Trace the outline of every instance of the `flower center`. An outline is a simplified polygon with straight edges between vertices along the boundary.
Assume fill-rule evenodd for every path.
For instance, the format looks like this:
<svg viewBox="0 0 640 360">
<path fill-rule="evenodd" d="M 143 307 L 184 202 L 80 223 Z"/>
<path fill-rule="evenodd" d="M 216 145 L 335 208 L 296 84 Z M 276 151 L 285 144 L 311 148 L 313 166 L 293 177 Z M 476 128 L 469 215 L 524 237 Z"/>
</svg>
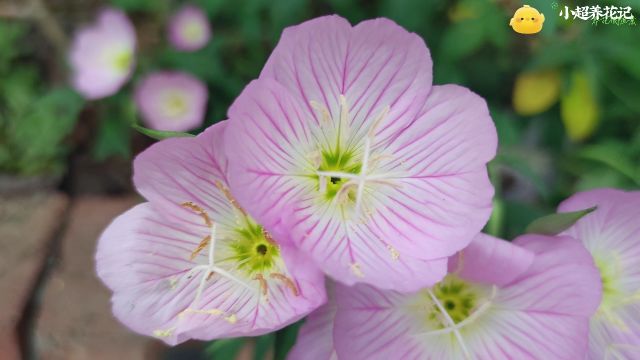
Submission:
<svg viewBox="0 0 640 360">
<path fill-rule="evenodd" d="M 199 21 L 190 21 L 183 27 L 183 36 L 188 40 L 192 42 L 198 42 L 202 40 L 205 34 L 204 28 Z"/>
<path fill-rule="evenodd" d="M 170 118 L 176 118 L 182 116 L 186 114 L 188 110 L 187 100 L 182 92 L 174 91 L 168 91 L 163 97 L 163 110 L 166 116 Z"/>
<path fill-rule="evenodd" d="M 258 273 L 270 272 L 275 269 L 277 260 L 279 260 L 279 247 L 268 238 L 263 227 L 248 219 L 246 227 L 235 229 L 235 239 L 229 245 L 232 251 L 228 259 L 236 263 L 238 269 L 244 271 L 249 277 Z"/>
<path fill-rule="evenodd" d="M 381 177 L 370 174 L 380 157 L 372 157 L 372 146 L 377 126 L 384 118 L 389 111 L 388 106 L 383 109 L 368 128 L 363 145 L 361 135 L 356 139 L 348 135 L 352 130 L 349 123 L 350 117 L 349 108 L 346 98 L 341 95 L 339 116 L 333 119 L 328 109 L 323 105 L 311 100 L 311 105 L 320 115 L 318 150 L 309 156 L 315 171 L 314 176 L 319 193 L 328 201 L 336 201 L 338 205 L 351 208 L 355 218 L 359 217 L 364 192 L 367 185 L 377 182 L 382 182 Z"/>
<path fill-rule="evenodd" d="M 406 307 L 411 317 L 417 319 L 416 323 L 417 329 L 416 336 L 420 337 L 447 334 L 454 336 L 466 358 L 471 358 L 462 333 L 464 327 L 474 322 L 489 309 L 491 303 L 497 292 L 497 287 L 471 283 L 459 278 L 453 274 L 449 274 L 442 281 L 431 288 L 417 294 L 410 299 Z"/>
<path fill-rule="evenodd" d="M 470 284 L 450 274 L 444 281 L 434 286 L 432 291 L 438 301 L 442 304 L 444 309 L 454 322 L 459 323 L 468 318 L 476 308 L 482 294 Z M 431 311 L 427 314 L 427 321 L 432 322 L 434 326 L 441 329 L 450 326 L 444 319 L 441 309 L 437 307 L 433 307 Z"/>
<path fill-rule="evenodd" d="M 124 72 L 128 71 L 131 65 L 133 58 L 133 54 L 129 51 L 119 51 L 114 55 L 112 60 L 112 64 L 115 69 L 120 72 Z"/>
</svg>

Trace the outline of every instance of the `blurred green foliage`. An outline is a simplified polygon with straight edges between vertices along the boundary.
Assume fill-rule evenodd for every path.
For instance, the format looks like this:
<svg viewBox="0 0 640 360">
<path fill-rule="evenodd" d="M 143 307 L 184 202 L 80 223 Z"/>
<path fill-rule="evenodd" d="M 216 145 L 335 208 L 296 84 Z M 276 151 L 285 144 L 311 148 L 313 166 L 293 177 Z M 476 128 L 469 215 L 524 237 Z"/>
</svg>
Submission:
<svg viewBox="0 0 640 360">
<path fill-rule="evenodd" d="M 35 175 L 43 173 L 61 175 L 64 170 L 64 158 L 67 150 L 63 143 L 64 139 L 74 128 L 76 120 L 84 102 L 79 95 L 67 88 L 48 88 L 42 83 L 39 68 L 27 60 L 31 49 L 24 46 L 19 46 L 28 29 L 28 25 L 0 23 L 0 73 L 2 77 L 0 84 L 0 173 L 6 173 L 26 175 Z"/>
</svg>

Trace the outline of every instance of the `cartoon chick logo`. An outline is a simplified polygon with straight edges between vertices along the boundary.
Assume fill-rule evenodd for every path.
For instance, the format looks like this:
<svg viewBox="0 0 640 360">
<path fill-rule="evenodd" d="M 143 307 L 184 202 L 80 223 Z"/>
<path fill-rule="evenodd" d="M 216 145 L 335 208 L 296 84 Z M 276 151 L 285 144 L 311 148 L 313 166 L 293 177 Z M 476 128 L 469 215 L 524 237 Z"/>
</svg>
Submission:
<svg viewBox="0 0 640 360">
<path fill-rule="evenodd" d="M 528 5 L 524 5 L 515 12 L 509 23 L 515 32 L 522 34 L 535 34 L 541 31 L 545 19 L 544 15 L 534 8 Z"/>
</svg>

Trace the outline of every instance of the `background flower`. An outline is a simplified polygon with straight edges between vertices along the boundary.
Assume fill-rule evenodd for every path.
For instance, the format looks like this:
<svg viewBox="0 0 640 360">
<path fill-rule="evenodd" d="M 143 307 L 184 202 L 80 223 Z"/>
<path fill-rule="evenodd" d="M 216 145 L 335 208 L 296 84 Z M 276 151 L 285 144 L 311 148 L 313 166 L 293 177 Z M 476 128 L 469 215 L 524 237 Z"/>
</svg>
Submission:
<svg viewBox="0 0 640 360">
<path fill-rule="evenodd" d="M 209 340 L 214 338 L 258 335 L 270 332 L 296 321 L 325 301 L 324 282 L 322 275 L 303 255 L 268 234 L 245 213 L 229 195 L 224 172 L 226 161 L 221 148 L 222 133 L 226 123 L 219 123 L 195 138 L 174 138 L 157 143 L 136 158 L 134 181 L 139 191 L 149 202 L 138 205 L 114 220 L 101 236 L 96 255 L 98 275 L 113 292 L 112 303 L 115 316 L 134 331 L 161 339 L 172 345 L 191 339 Z"/>
<path fill-rule="evenodd" d="M 597 206 L 597 210 L 585 216 L 564 233 L 580 240 L 592 255 L 599 270 L 603 288 L 603 297 L 601 305 L 591 321 L 589 359 L 628 358 L 620 354 L 640 354 L 640 191 L 628 192 L 612 189 L 598 189 L 575 194 L 560 204 L 558 212 L 576 211 Z"/>
<path fill-rule="evenodd" d="M 151 74 L 144 78 L 136 88 L 135 95 L 135 100 L 144 121 L 148 126 L 156 130 L 173 131 L 185 131 L 192 130 L 202 125 L 205 114 L 208 96 L 208 91 L 206 85 L 188 73 L 163 71 Z"/>
<path fill-rule="evenodd" d="M 429 52 L 422 39 L 386 19 L 365 21 L 353 27 L 339 16 L 327 16 L 288 28 L 264 68 L 259 79 L 248 85 L 229 110 L 230 125 L 226 137 L 227 150 L 230 155 L 230 186 L 240 203 L 268 228 L 279 222 L 286 208 L 293 211 L 289 225 L 292 240 L 334 279 L 349 285 L 360 282 L 401 291 L 412 291 L 439 281 L 446 274 L 446 258 L 467 245 L 485 224 L 491 211 L 492 186 L 489 182 L 485 165 L 495 154 L 497 142 L 495 130 L 484 100 L 462 87 L 451 85 L 432 87 L 432 64 Z"/>
<path fill-rule="evenodd" d="M 72 81 L 75 89 L 88 99 L 96 99 L 112 95 L 118 91 L 129 78 L 133 69 L 135 61 L 134 57 L 136 42 L 135 31 L 132 24 L 124 13 L 118 10 L 107 8 L 100 13 L 95 23 L 80 30 L 75 34 L 69 57 L 73 73 Z"/>
<path fill-rule="evenodd" d="M 193 51 L 198 50 L 205 46 L 211 37 L 211 29 L 206 14 L 198 7 L 191 5 L 186 5 L 176 12 L 169 21 L 168 30 L 168 37 L 170 42 L 176 49 L 184 51 Z"/>
</svg>

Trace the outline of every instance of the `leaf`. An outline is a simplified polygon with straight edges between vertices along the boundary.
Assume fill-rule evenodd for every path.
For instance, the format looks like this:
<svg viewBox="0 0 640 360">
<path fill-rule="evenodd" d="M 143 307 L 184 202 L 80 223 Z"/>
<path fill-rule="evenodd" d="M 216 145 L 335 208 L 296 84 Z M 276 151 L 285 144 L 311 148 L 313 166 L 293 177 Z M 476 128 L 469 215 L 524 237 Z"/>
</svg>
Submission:
<svg viewBox="0 0 640 360">
<path fill-rule="evenodd" d="M 568 137 L 573 141 L 583 141 L 592 135 L 595 131 L 599 122 L 599 106 L 595 97 L 593 84 L 585 72 L 579 71 L 573 72 L 571 85 L 567 93 L 562 96 L 561 103 L 561 116 L 567 132 Z"/>
<path fill-rule="evenodd" d="M 560 72 L 555 69 L 542 70 L 522 73 L 516 78 L 513 93 L 513 105 L 516 112 L 521 115 L 528 116 L 535 115 L 546 111 L 558 101 L 561 87 L 561 79 Z"/>
<path fill-rule="evenodd" d="M 232 338 L 230 339 L 222 339 L 213 341 L 206 349 L 205 351 L 210 358 L 214 360 L 236 359 L 238 354 L 246 342 L 246 338 Z"/>
<path fill-rule="evenodd" d="M 285 360 L 288 353 L 296 342 L 297 336 L 299 329 L 302 324 L 302 321 L 299 321 L 276 332 L 275 337 L 275 353 L 274 360 Z"/>
<path fill-rule="evenodd" d="M 555 235 L 567 229 L 577 222 L 581 218 L 597 209 L 597 207 L 596 206 L 579 211 L 551 214 L 535 220 L 526 228 L 525 232 L 527 233 L 547 235 Z"/>
<path fill-rule="evenodd" d="M 159 140 L 175 137 L 194 137 L 195 135 L 189 133 L 170 131 L 163 131 L 146 128 L 134 123 L 131 126 L 138 131 L 143 134 L 152 138 Z"/>
</svg>

